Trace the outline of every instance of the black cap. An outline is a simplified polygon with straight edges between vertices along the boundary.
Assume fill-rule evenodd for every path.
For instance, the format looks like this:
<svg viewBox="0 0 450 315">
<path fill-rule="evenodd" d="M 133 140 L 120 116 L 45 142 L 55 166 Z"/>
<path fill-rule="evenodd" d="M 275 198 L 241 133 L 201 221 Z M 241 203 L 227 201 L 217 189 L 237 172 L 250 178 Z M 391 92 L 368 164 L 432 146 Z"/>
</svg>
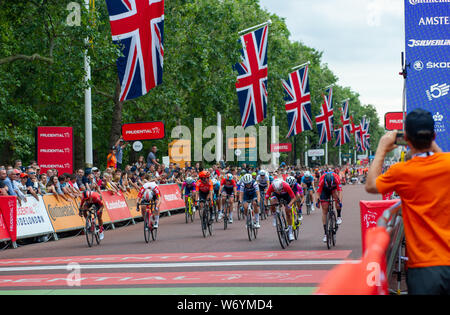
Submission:
<svg viewBox="0 0 450 315">
<path fill-rule="evenodd" d="M 405 131 L 408 137 L 412 139 L 434 137 L 434 120 L 431 112 L 418 108 L 417 108 L 407 114 L 405 121 Z"/>
</svg>

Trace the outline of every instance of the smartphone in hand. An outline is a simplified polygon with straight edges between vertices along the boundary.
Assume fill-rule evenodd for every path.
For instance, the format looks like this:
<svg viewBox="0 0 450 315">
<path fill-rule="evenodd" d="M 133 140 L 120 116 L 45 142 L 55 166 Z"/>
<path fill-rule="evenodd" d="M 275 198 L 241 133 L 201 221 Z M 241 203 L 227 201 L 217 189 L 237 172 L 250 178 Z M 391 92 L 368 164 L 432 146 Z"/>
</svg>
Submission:
<svg viewBox="0 0 450 315">
<path fill-rule="evenodd" d="M 395 143 L 397 145 L 403 146 L 407 146 L 406 140 L 405 140 L 404 136 L 404 132 L 402 130 L 398 130 L 397 133 Z"/>
</svg>

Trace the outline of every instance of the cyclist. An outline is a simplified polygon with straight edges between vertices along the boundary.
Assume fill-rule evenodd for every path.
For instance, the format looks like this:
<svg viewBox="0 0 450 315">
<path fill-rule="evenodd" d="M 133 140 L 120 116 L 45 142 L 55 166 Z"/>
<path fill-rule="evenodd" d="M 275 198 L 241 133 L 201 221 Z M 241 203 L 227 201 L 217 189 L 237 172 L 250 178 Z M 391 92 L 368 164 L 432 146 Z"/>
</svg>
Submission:
<svg viewBox="0 0 450 315">
<path fill-rule="evenodd" d="M 258 175 L 256 178 L 256 180 L 259 186 L 260 197 L 263 198 L 265 194 L 265 192 L 269 185 L 270 185 L 269 178 L 268 174 L 264 170 L 260 170 Z M 265 205 L 267 208 L 267 204 L 265 198 L 264 200 L 265 201 Z"/>
<path fill-rule="evenodd" d="M 210 179 L 210 173 L 207 171 L 201 171 L 199 174 L 199 178 L 197 182 L 196 183 L 196 199 L 200 203 L 204 203 L 209 200 L 212 206 L 213 198 L 213 191 L 214 193 L 213 183 Z M 210 211 L 210 221 L 214 220 L 213 219 L 213 213 L 214 212 Z M 203 215 L 203 213 L 200 214 Z"/>
<path fill-rule="evenodd" d="M 102 211 L 103 207 L 104 207 L 101 195 L 97 192 L 91 192 L 93 191 L 84 190 L 81 196 L 81 201 L 79 214 L 80 218 L 82 216 L 87 217 L 87 211 L 93 204 L 96 208 L 99 226 L 99 237 L 101 241 L 104 237 L 104 232 L 103 234 L 104 228 L 103 229 Z"/>
<path fill-rule="evenodd" d="M 326 219 L 329 206 L 329 201 L 331 196 L 333 196 L 337 212 L 337 217 L 336 224 L 340 225 L 342 222 L 341 212 L 342 208 L 342 188 L 339 177 L 338 175 L 331 171 L 323 173 L 319 180 L 319 186 L 317 192 L 317 200 L 316 207 L 322 207 L 322 221 L 325 233 L 323 240 L 323 242 L 327 242 L 326 233 Z"/>
<path fill-rule="evenodd" d="M 298 218 L 301 222 L 303 218 L 302 213 L 302 206 L 304 202 L 305 199 L 304 194 L 302 187 L 298 184 L 296 179 L 294 176 L 291 176 L 287 177 L 286 182 L 288 183 L 295 195 L 295 201 L 297 204 L 297 210 Z"/>
<path fill-rule="evenodd" d="M 215 179 L 212 179 L 213 185 L 213 201 L 216 202 L 217 207 L 217 211 L 219 211 L 219 213 L 221 208 L 220 205 L 220 186 L 221 188 L 220 182 L 217 178 L 213 178 Z"/>
<path fill-rule="evenodd" d="M 311 210 L 314 211 L 315 211 L 314 204 L 314 191 L 315 193 L 314 184 L 314 178 L 310 172 L 308 171 L 306 171 L 301 179 L 301 183 L 304 189 L 305 193 L 306 194 L 304 195 L 309 194 L 311 202 Z"/>
<path fill-rule="evenodd" d="M 271 211 L 273 215 L 275 212 L 275 208 L 278 204 L 278 201 L 282 199 L 286 201 L 285 210 L 287 220 L 288 224 L 292 224 L 291 212 L 291 208 L 295 200 L 295 195 L 289 185 L 281 179 L 276 178 L 273 182 L 269 187 L 265 195 L 265 199 L 271 198 Z M 289 239 L 290 241 L 294 240 L 294 236 L 292 230 L 292 225 L 289 225 Z M 273 225 L 276 226 L 276 218 L 274 215 Z"/>
<path fill-rule="evenodd" d="M 259 215 L 259 211 L 258 206 L 260 202 L 259 188 L 257 182 L 253 178 L 252 174 L 247 174 L 242 177 L 242 182 L 243 186 L 241 187 L 240 196 L 240 201 L 244 208 L 245 215 L 247 215 L 248 203 L 251 202 L 255 213 L 255 228 L 260 228 Z"/>
<path fill-rule="evenodd" d="M 237 185 L 231 173 L 229 173 L 225 175 L 220 184 L 220 189 L 219 194 L 221 197 L 221 205 L 224 205 L 226 200 L 227 196 L 229 197 L 231 201 L 231 205 L 229 217 L 232 218 L 234 196 L 238 195 L 237 194 Z M 219 214 L 219 221 L 223 216 L 223 208 L 222 210 Z"/>
<path fill-rule="evenodd" d="M 186 206 L 186 210 L 188 206 L 188 198 L 194 191 L 195 193 L 196 185 L 195 180 L 191 177 L 187 177 L 185 181 L 183 182 L 182 187 L 182 193 L 184 190 L 184 197 Z M 193 209 L 194 213 L 196 211 L 194 205 Z"/>
<path fill-rule="evenodd" d="M 142 213 L 144 218 L 144 211 L 146 211 L 146 205 L 141 205 L 141 203 L 148 203 L 152 200 L 156 201 L 155 202 L 155 208 L 153 213 L 155 220 L 154 228 L 158 228 L 159 224 L 159 212 L 161 201 L 161 196 L 160 191 L 157 185 L 152 177 L 148 173 L 145 177 L 146 181 L 142 186 L 138 194 L 137 205 L 140 205 L 140 207 L 137 206 L 137 211 L 141 208 L 143 212 Z"/>
</svg>

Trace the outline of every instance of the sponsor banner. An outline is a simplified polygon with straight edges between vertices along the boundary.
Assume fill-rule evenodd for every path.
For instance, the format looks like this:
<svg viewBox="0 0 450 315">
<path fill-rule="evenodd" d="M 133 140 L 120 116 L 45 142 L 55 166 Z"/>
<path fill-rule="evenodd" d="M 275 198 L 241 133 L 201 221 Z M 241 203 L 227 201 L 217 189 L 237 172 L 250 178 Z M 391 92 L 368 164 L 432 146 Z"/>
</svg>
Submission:
<svg viewBox="0 0 450 315">
<path fill-rule="evenodd" d="M 104 208 L 108 211 L 103 211 L 103 214 L 108 213 L 110 218 L 113 223 L 131 218 L 131 214 L 124 196 L 122 192 L 116 194 L 109 191 L 102 191 L 101 194 L 103 200 Z"/>
<path fill-rule="evenodd" d="M 166 185 L 157 185 L 161 193 L 161 204 L 160 209 L 163 213 L 163 211 L 185 208 L 185 203 L 184 198 L 182 198 L 181 192 L 178 184 L 168 184 Z"/>
<path fill-rule="evenodd" d="M 143 217 L 142 216 L 141 212 L 136 211 L 136 208 L 138 196 L 138 191 L 135 189 L 131 189 L 131 190 L 124 193 L 124 196 L 132 217 L 132 218 L 141 217 Z"/>
<path fill-rule="evenodd" d="M 191 160 L 191 141 L 189 140 L 180 139 L 172 141 L 168 145 L 168 149 L 169 159 L 170 163 L 176 163 L 179 167 L 183 168 L 186 166 L 186 162 L 190 162 Z"/>
<path fill-rule="evenodd" d="M 236 138 L 228 138 L 227 142 L 228 146 L 228 149 L 239 149 L 252 148 L 256 148 L 256 137 L 238 137 Z"/>
<path fill-rule="evenodd" d="M 392 200 L 387 200 L 365 201 L 360 201 L 360 216 L 361 230 L 362 250 L 364 254 L 365 248 L 365 237 L 366 231 L 370 228 L 377 226 L 377 222 L 379 218 L 385 210 L 397 203 L 400 199 L 396 199 Z"/>
<path fill-rule="evenodd" d="M 403 130 L 403 113 L 401 112 L 389 112 L 385 114 L 385 129 L 388 130 Z"/>
<path fill-rule="evenodd" d="M 68 173 L 73 173 L 73 131 L 72 127 L 42 127 L 37 127 L 36 134 L 37 161 L 41 169 L 41 173 L 45 172 L 49 169 L 57 169 L 59 174 Z"/>
<path fill-rule="evenodd" d="M 37 200 L 32 196 L 27 196 L 27 201 L 17 206 L 17 239 L 46 234 L 55 232 L 54 230 L 47 212 L 45 205 L 41 196 L 39 196 L 39 200 Z"/>
<path fill-rule="evenodd" d="M 12 242 L 15 242 L 17 238 L 17 202 L 15 196 L 0 196 L 0 240 L 5 239 L 11 239 Z"/>
<path fill-rule="evenodd" d="M 49 217 L 54 228 L 55 232 L 59 232 L 79 229 L 83 228 L 85 224 L 83 219 L 78 214 L 78 205 L 77 201 L 69 197 L 69 201 L 64 200 L 61 196 L 58 201 L 54 195 L 44 195 L 43 200 Z"/>
<path fill-rule="evenodd" d="M 325 154 L 325 153 L 324 149 L 310 149 L 312 150 L 308 150 L 308 153 L 307 151 L 309 157 L 317 157 L 324 156 Z"/>
<path fill-rule="evenodd" d="M 292 150 L 292 143 L 281 143 L 277 144 L 271 144 L 271 152 L 291 152 Z"/>
<path fill-rule="evenodd" d="M 157 139 L 163 139 L 165 136 L 165 127 L 163 121 L 158 121 L 154 122 L 150 122 L 132 123 L 122 125 L 122 136 L 124 141 L 150 140 Z"/>
<path fill-rule="evenodd" d="M 1 210 L 0 213 L 0 241 L 4 241 L 9 240 L 11 239 L 9 235 L 8 229 L 5 223 L 4 222 L 3 216 Z"/>
<path fill-rule="evenodd" d="M 405 0 L 405 36 L 406 64 L 410 65 L 406 80 L 406 95 L 407 113 L 417 108 L 422 108 L 431 112 L 435 121 L 436 143 L 446 152 L 450 151 L 450 129 L 449 122 L 450 108 L 448 107 L 450 95 L 450 34 L 449 30 L 450 22 L 450 0 Z"/>
</svg>

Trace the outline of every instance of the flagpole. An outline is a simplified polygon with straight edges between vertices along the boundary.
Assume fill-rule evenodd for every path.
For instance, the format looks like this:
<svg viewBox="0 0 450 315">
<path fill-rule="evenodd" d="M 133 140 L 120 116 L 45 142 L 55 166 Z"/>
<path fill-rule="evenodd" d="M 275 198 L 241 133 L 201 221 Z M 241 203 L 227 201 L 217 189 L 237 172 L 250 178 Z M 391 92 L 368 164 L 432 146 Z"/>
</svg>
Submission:
<svg viewBox="0 0 450 315">
<path fill-rule="evenodd" d="M 272 23 L 272 22 L 269 18 L 269 20 L 265 22 L 260 24 L 246 29 L 239 32 L 238 34 L 240 35 L 249 31 L 263 26 L 268 25 L 270 26 Z"/>
<path fill-rule="evenodd" d="M 328 141 L 326 142 L 325 151 L 325 165 L 328 165 Z M 333 84 L 331 84 L 327 86 L 323 89 L 325 90 L 335 85 Z M 333 133 L 333 131 L 330 132 Z"/>
<path fill-rule="evenodd" d="M 294 70 L 299 69 L 308 65 L 310 65 L 310 61 L 309 61 L 305 63 L 291 68 L 291 70 Z"/>
<path fill-rule="evenodd" d="M 220 112 L 217 112 L 217 124 L 216 143 L 216 163 L 220 163 L 220 162 L 222 158 L 222 135 L 221 120 L 221 116 Z"/>
<path fill-rule="evenodd" d="M 87 47 L 84 52 L 84 68 L 85 72 L 84 81 L 87 86 L 85 90 L 85 167 L 89 168 L 93 167 L 93 157 L 92 134 L 92 112 L 91 91 L 90 82 L 91 78 L 90 57 L 88 56 L 88 52 Z M 85 0 L 85 7 L 89 12 L 90 6 L 90 0 Z M 86 38 L 84 43 L 89 44 L 89 38 Z"/>
</svg>

